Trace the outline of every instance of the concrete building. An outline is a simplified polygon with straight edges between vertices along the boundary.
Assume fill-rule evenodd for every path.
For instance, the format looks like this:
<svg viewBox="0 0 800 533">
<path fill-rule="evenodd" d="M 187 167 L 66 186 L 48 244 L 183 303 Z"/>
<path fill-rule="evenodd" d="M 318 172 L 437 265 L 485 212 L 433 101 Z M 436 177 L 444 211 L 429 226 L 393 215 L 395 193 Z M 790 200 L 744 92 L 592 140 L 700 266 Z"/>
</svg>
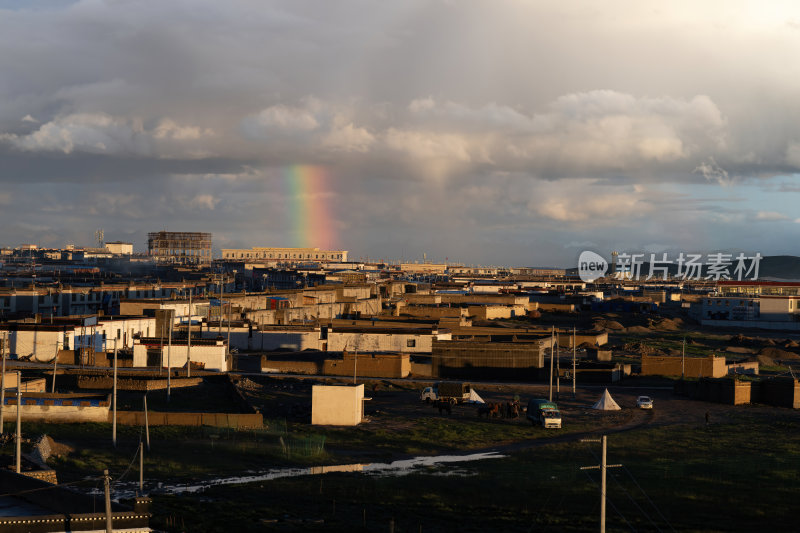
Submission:
<svg viewBox="0 0 800 533">
<path fill-rule="evenodd" d="M 380 352 L 431 353 L 434 340 L 451 340 L 451 333 L 432 328 L 401 329 L 395 328 L 356 328 L 337 328 L 328 332 L 327 341 L 327 351 L 343 352 L 347 351 Z"/>
<path fill-rule="evenodd" d="M 318 248 L 292 248 L 270 247 L 254 247 L 250 249 L 222 249 L 222 258 L 225 260 L 243 260 L 247 262 L 269 261 L 286 262 L 347 262 L 348 251 L 344 250 L 321 250 Z"/>
<path fill-rule="evenodd" d="M 191 355 L 191 362 L 200 365 L 203 369 L 223 372 L 231 370 L 230 360 L 227 356 L 227 348 L 224 341 L 220 339 L 192 339 L 190 348 L 187 339 L 173 339 L 171 345 L 159 338 L 149 337 L 134 340 L 133 349 L 133 367 L 140 367 L 184 368 Z"/>
<path fill-rule="evenodd" d="M 156 331 L 156 317 L 132 316 L 97 317 L 90 316 L 67 319 L 61 319 L 52 323 L 11 323 L 0 325 L 0 335 L 8 338 L 8 353 L 13 357 L 27 359 L 33 362 L 52 362 L 57 352 L 73 351 L 91 359 L 91 352 L 101 352 L 113 350 L 115 346 L 119 349 L 133 348 L 135 336 L 148 336 Z M 87 360 L 82 360 L 85 364 L 92 364 Z"/>
<path fill-rule="evenodd" d="M 313 385 L 312 390 L 312 425 L 338 425 L 351 426 L 358 425 L 364 419 L 364 384 L 354 386 L 333 386 Z"/>
<path fill-rule="evenodd" d="M 148 254 L 159 264 L 166 264 L 192 266 L 203 266 L 210 265 L 212 258 L 212 234 L 200 232 L 172 232 L 162 231 L 148 233 Z"/>
<path fill-rule="evenodd" d="M 106 242 L 105 247 L 109 252 L 115 255 L 132 255 L 133 251 L 133 245 L 134 244 L 120 241 L 114 241 L 110 242 Z"/>
</svg>

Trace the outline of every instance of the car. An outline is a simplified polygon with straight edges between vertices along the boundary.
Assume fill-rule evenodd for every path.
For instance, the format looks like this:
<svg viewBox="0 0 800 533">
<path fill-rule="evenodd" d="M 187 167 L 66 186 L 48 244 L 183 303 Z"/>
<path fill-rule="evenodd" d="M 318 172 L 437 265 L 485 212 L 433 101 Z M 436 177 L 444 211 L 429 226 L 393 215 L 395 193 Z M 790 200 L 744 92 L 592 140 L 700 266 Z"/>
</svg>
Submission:
<svg viewBox="0 0 800 533">
<path fill-rule="evenodd" d="M 648 396 L 639 396 L 637 399 L 637 407 L 641 409 L 653 409 L 653 399 Z"/>
</svg>

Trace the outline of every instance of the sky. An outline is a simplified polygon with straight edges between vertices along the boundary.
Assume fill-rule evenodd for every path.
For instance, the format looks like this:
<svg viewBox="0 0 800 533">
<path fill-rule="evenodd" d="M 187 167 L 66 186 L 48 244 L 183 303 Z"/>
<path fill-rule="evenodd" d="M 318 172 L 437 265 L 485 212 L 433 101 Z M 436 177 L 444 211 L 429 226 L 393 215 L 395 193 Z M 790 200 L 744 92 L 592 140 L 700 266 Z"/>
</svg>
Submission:
<svg viewBox="0 0 800 533">
<path fill-rule="evenodd" d="M 95 230 L 103 228 L 106 239 L 128 241 L 143 252 L 150 230 L 213 232 L 214 247 L 305 246 L 349 250 L 352 259 L 423 260 L 518 266 L 574 266 L 582 250 L 666 253 L 717 251 L 799 255 L 800 209 L 800 5 L 796 2 L 610 0 L 606 2 L 498 0 L 310 1 L 0 1 L 0 210 L 0 245 L 93 245 Z"/>
</svg>

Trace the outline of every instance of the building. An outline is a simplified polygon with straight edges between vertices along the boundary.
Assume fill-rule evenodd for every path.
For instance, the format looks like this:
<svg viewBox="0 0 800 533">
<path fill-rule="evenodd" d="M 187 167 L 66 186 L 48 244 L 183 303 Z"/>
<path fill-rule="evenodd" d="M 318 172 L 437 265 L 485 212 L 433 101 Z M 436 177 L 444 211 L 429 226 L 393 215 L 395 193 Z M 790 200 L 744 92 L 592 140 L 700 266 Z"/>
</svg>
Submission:
<svg viewBox="0 0 800 533">
<path fill-rule="evenodd" d="M 133 251 L 133 244 L 125 242 L 117 241 L 111 242 L 105 242 L 105 247 L 109 252 L 115 255 L 132 255 Z"/>
<path fill-rule="evenodd" d="M 172 232 L 162 231 L 148 234 L 148 254 L 153 257 L 156 263 L 163 264 L 194 266 L 210 265 L 212 258 L 212 234 L 199 232 Z"/>
<path fill-rule="evenodd" d="M 364 419 L 364 384 L 354 386 L 335 386 L 313 385 L 312 390 L 312 425 L 339 425 L 352 426 L 357 425 Z"/>
<path fill-rule="evenodd" d="M 552 349 L 553 341 L 550 335 L 494 335 L 485 340 L 460 340 L 444 341 L 434 340 L 432 344 L 432 375 L 436 377 L 466 379 L 486 378 L 519 379 L 536 379 L 540 371 L 545 365 L 545 353 Z"/>
<path fill-rule="evenodd" d="M 684 376 L 690 378 L 720 378 L 729 375 L 725 357 L 712 355 L 705 357 L 689 357 L 683 358 L 679 356 L 650 356 L 644 355 L 642 358 L 641 375 Z"/>
<path fill-rule="evenodd" d="M 318 248 L 286 248 L 264 247 L 254 247 L 250 249 L 222 249 L 222 258 L 225 260 L 243 260 L 247 262 L 269 261 L 286 262 L 347 262 L 348 251 L 342 250 L 321 250 Z"/>
</svg>

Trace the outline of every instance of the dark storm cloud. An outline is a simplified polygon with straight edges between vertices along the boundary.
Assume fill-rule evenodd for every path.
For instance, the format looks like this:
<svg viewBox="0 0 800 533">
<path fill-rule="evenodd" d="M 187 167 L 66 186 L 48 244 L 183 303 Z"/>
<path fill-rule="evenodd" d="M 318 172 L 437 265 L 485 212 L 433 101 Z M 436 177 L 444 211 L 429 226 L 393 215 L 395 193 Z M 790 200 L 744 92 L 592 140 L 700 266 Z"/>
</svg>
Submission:
<svg viewBox="0 0 800 533">
<path fill-rule="evenodd" d="M 14 221 L 0 235 L 5 244 L 36 240 L 85 242 L 96 226 L 141 239 L 148 229 L 190 226 L 214 232 L 216 242 L 228 246 L 287 244 L 292 228 L 286 169 L 296 165 L 318 165 L 329 178 L 324 187 L 296 200 L 329 202 L 332 229 L 358 255 L 411 256 L 422 252 L 474 261 L 533 263 L 564 250 L 563 242 L 592 242 L 603 245 L 689 242 L 700 247 L 748 235 L 747 225 L 778 224 L 774 244 L 796 236 L 798 226 L 767 197 L 740 188 L 797 172 L 800 167 L 800 83 L 795 59 L 800 37 L 792 22 L 800 19 L 792 3 L 754 11 L 747 2 L 646 4 L 619 0 L 603 6 L 510 1 L 486 2 L 411 1 L 407 2 L 93 2 L 18 4 L 0 13 L 0 172 L 6 216 Z M 743 196 L 752 198 L 746 212 L 736 212 Z"/>
</svg>

